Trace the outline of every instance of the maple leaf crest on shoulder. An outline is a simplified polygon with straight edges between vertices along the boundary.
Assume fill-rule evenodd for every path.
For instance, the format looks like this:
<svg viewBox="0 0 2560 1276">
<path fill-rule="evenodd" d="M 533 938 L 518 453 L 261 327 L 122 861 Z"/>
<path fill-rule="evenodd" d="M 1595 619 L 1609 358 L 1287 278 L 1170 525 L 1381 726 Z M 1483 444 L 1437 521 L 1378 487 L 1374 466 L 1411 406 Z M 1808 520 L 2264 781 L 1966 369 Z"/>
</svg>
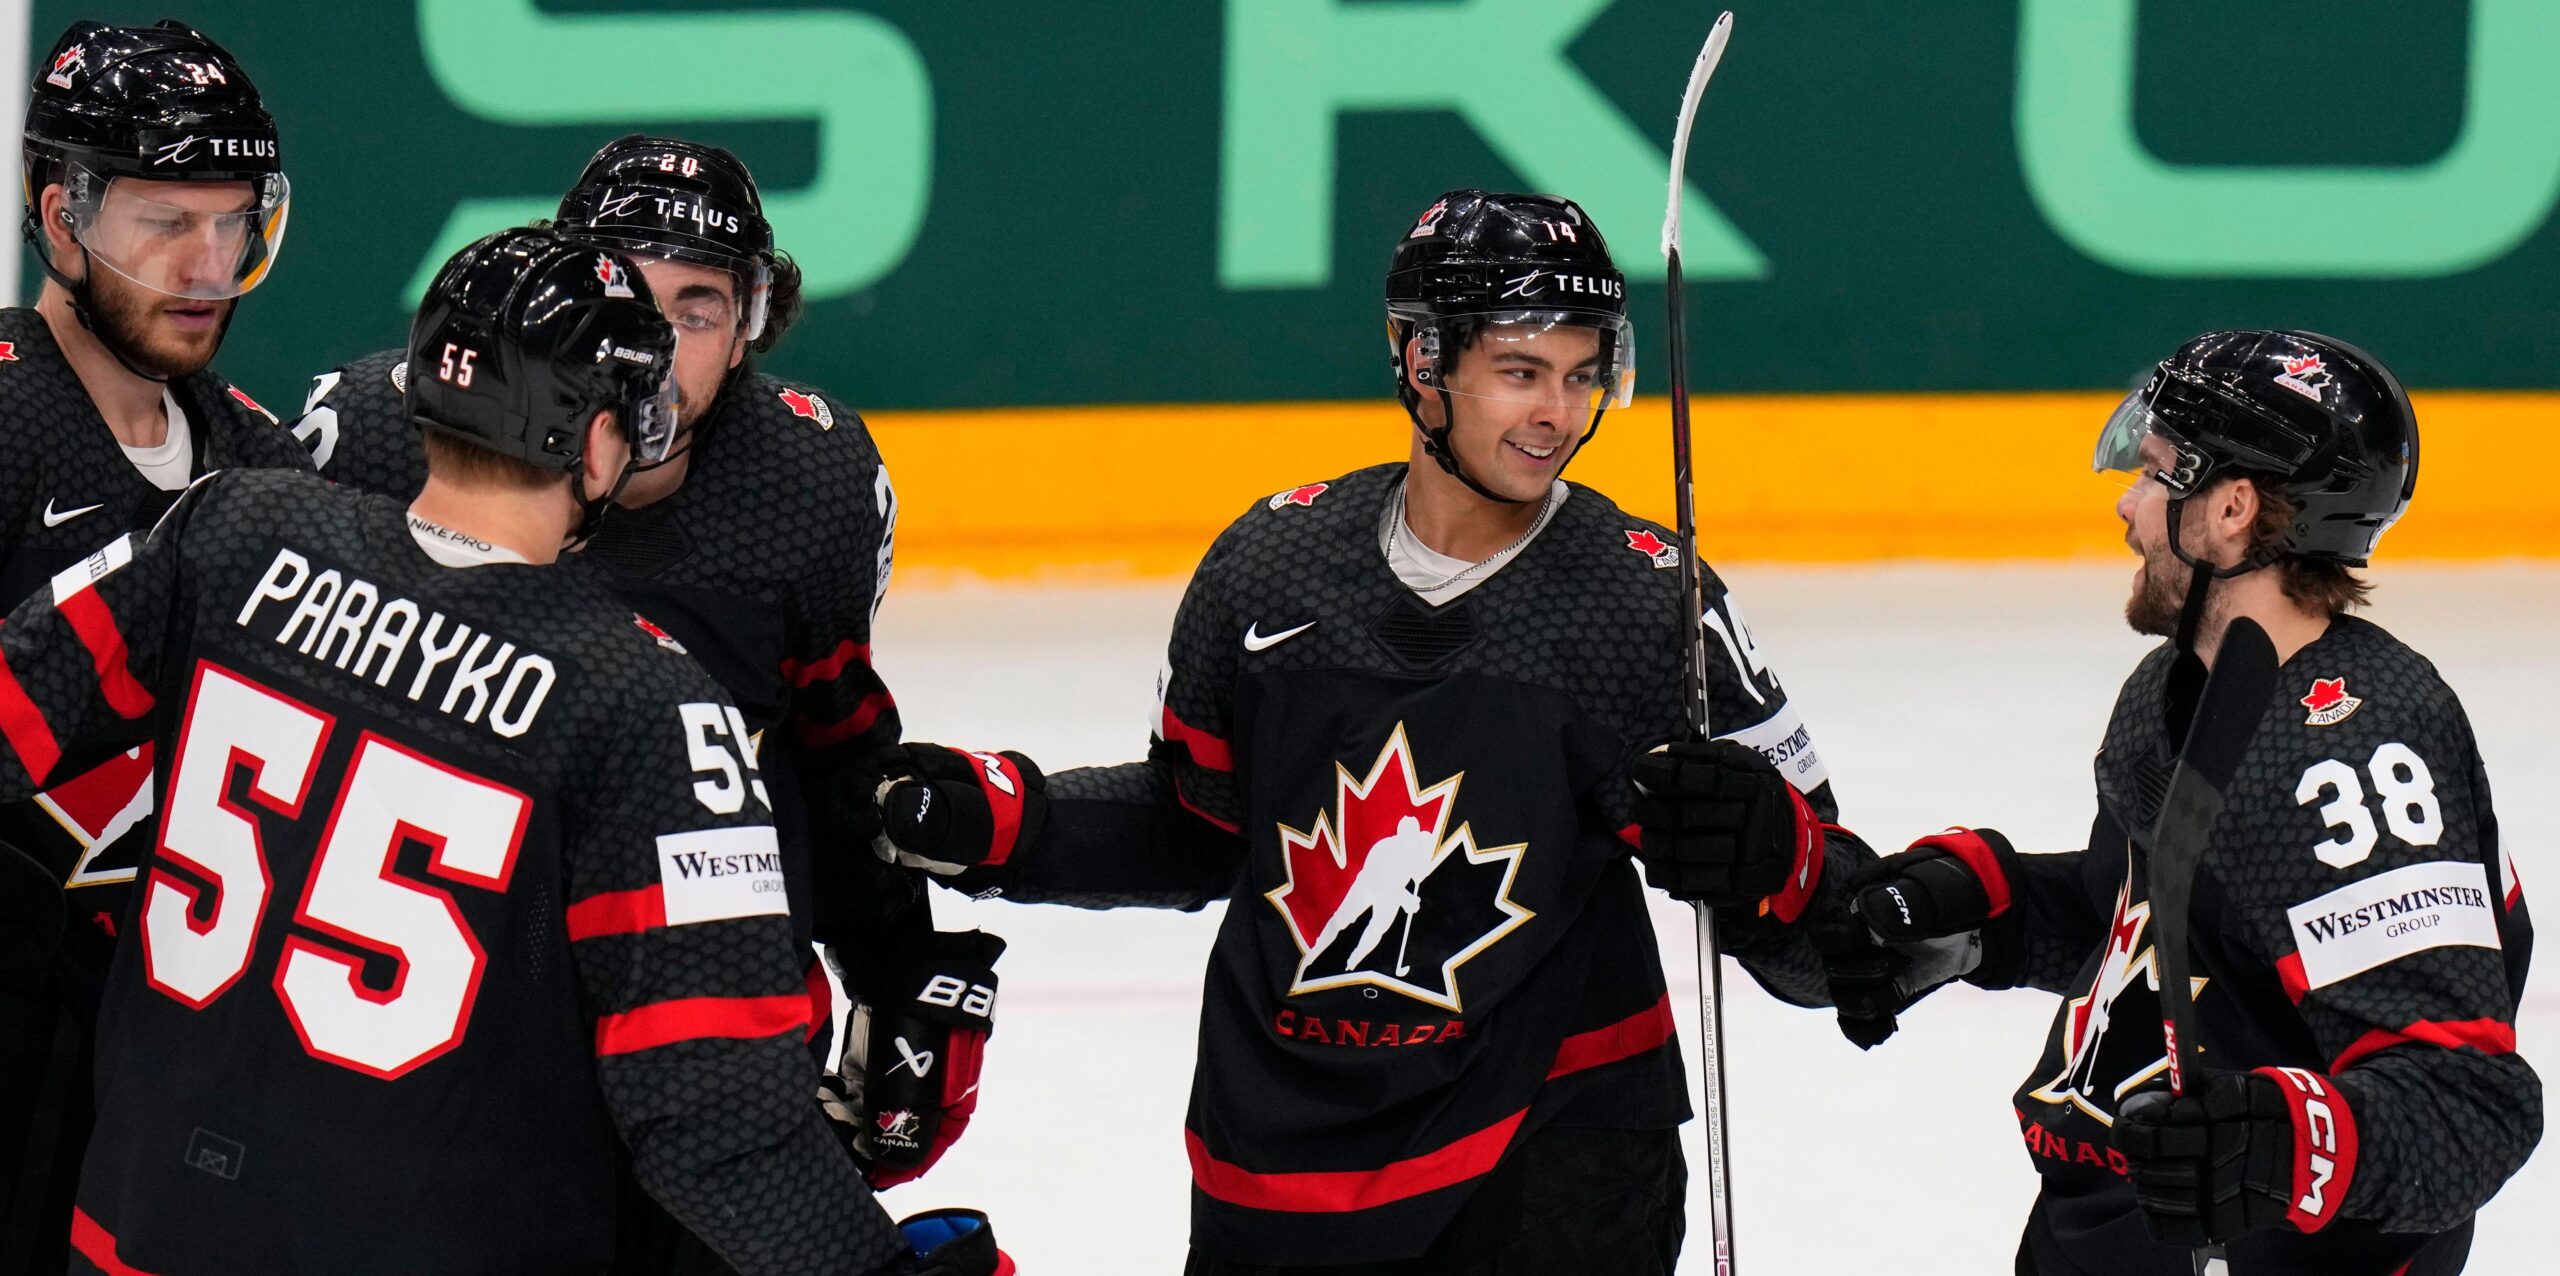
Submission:
<svg viewBox="0 0 2560 1276">
<path fill-rule="evenodd" d="M 2315 678 L 2309 692 L 2298 700 L 2309 712 L 2304 725 L 2319 726 L 2335 725 L 2355 713 L 2364 703 L 2364 698 L 2348 695 L 2345 685 L 2346 679 L 2342 676 L 2337 678 Z"/>
<path fill-rule="evenodd" d="M 1647 557 L 1656 569 L 1676 567 L 1680 561 L 1680 548 L 1649 527 L 1625 530 L 1626 547 Z"/>
<path fill-rule="evenodd" d="M 1267 506 L 1270 510 L 1277 511 L 1289 506 L 1312 507 L 1316 500 L 1331 488 L 1332 484 L 1325 482 L 1316 482 L 1297 487 L 1275 494 L 1268 499 Z"/>
<path fill-rule="evenodd" d="M 831 407 L 823 396 L 815 391 L 807 391 L 785 385 L 779 389 L 777 396 L 782 406 L 794 416 L 814 421 L 821 430 L 832 430 L 836 423 Z"/>
</svg>

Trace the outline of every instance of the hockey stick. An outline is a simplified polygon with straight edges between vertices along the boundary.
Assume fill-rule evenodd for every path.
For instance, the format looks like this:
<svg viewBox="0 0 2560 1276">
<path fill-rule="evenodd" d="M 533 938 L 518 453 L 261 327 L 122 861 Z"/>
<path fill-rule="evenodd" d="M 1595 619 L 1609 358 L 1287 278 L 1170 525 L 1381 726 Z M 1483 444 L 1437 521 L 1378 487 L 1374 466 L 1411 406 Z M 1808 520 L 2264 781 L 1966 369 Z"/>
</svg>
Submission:
<svg viewBox="0 0 2560 1276">
<path fill-rule="evenodd" d="M 1405 914 L 1399 946 L 1394 965 L 1394 974 L 1400 978 L 1410 973 L 1407 958 L 1412 928 L 1418 910 L 1408 910 Z"/>
<path fill-rule="evenodd" d="M 1682 635 L 1687 651 L 1683 683 L 1684 701 L 1693 739 L 1707 739 L 1710 732 L 1705 673 L 1706 651 L 1700 559 L 1697 550 L 1680 245 L 1681 211 L 1687 152 L 1696 109 L 1729 41 L 1734 16 L 1728 10 L 1717 19 L 1693 67 L 1683 94 L 1670 160 L 1668 204 L 1661 245 L 1665 260 L 1677 536 L 1681 553 Z M 1731 1276 L 1735 1269 L 1722 1030 L 1721 966 L 1713 911 L 1702 903 L 1696 909 L 1700 1012 L 1700 1056 L 1704 1097 L 1710 1232 L 1715 1276 Z"/>
<path fill-rule="evenodd" d="M 2227 789 L 2265 714 L 2277 680 L 2278 659 L 2267 634 L 2253 621 L 2240 617 L 2229 622 L 2170 779 L 2152 835 L 2147 865 L 2172 1092 L 2186 1094 L 2190 1078 L 2200 1079 L 2203 1064 L 2190 974 L 2189 915 L 2195 873 L 2225 804 Z M 2192 1251 L 2195 1276 L 2229 1276 L 2222 1245 L 2210 1244 Z"/>
</svg>

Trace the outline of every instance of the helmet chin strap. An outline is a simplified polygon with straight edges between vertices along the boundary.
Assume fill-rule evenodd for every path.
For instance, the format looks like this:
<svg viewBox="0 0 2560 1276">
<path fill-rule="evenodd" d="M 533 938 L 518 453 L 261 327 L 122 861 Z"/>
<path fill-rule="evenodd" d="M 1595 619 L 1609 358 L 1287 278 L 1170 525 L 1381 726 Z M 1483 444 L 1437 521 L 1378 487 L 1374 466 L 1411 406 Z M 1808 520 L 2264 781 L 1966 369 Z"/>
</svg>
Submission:
<svg viewBox="0 0 2560 1276">
<path fill-rule="evenodd" d="M 2210 585 L 2215 581 L 2236 578 L 2275 562 L 2281 551 L 2254 551 L 2237 564 L 2224 568 L 2193 555 L 2183 546 L 2180 533 L 2187 497 L 2176 497 L 2168 501 L 2165 510 L 2169 547 L 2176 558 L 2190 568 L 2189 586 L 2181 609 L 2175 637 L 2176 645 L 2183 651 L 2193 652 L 2205 616 Z"/>
<path fill-rule="evenodd" d="M 580 509 L 580 518 L 567 540 L 568 548 L 575 549 L 583 547 L 601 530 L 605 520 L 630 480 L 640 467 L 627 457 L 610 488 L 602 494 L 591 496 L 587 493 L 585 470 L 583 463 L 573 473 L 573 490 Z"/>
<path fill-rule="evenodd" d="M 1426 423 L 1419 411 L 1419 397 L 1408 389 L 1400 396 L 1428 454 L 1447 472 L 1484 499 L 1503 505 L 1527 505 L 1530 500 L 1504 496 L 1492 491 L 1466 472 L 1458 460 L 1450 440 L 1454 429 L 1455 407 L 1453 395 L 1445 386 L 1435 384 L 1443 407 L 1444 424 L 1435 429 Z M 1573 450 L 1555 472 L 1558 479 L 1597 432 L 1605 410 L 1595 410 L 1590 426 L 1580 437 L 1572 441 Z"/>
<path fill-rule="evenodd" d="M 118 363 L 135 376 L 154 383 L 166 385 L 174 379 L 170 376 L 150 371 L 139 366 L 118 341 L 111 336 L 94 318 L 90 298 L 91 289 L 88 277 L 75 282 L 57 267 L 50 253 L 38 254 L 43 269 L 49 278 L 63 287 L 69 297 L 73 313 L 82 326 Z M 216 336 L 226 335 L 232 314 L 225 314 L 222 332 Z M 96 265 L 92 260 L 89 273 L 93 275 Z"/>
</svg>

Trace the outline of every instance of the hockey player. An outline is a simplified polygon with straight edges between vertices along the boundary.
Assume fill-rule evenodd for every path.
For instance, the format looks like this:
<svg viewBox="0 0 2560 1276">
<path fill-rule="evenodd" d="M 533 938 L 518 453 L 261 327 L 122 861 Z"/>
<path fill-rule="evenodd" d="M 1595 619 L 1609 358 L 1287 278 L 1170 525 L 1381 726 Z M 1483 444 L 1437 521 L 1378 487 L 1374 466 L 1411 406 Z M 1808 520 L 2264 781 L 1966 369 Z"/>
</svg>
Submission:
<svg viewBox="0 0 2560 1276">
<path fill-rule="evenodd" d="M 922 1258 L 873 1201 L 809 1102 L 808 1021 L 761 780 L 736 707 L 581 562 L 554 562 L 638 463 L 663 457 L 675 436 L 674 336 L 627 260 L 535 230 L 475 243 L 440 272 L 412 330 L 422 374 L 410 398 L 431 441 L 429 483 L 414 503 L 357 494 L 296 473 L 231 471 L 198 482 L 146 538 L 126 534 L 54 578 L 0 625 L 0 794 L 32 792 L 66 761 L 155 739 L 169 754 L 158 840 L 110 980 L 100 1039 L 100 1115 L 71 1228 L 75 1272 L 596 1271 L 608 1260 L 616 1131 L 645 1184 L 744 1272 L 997 1271 L 982 1217 L 927 1219 L 916 1234 L 979 1251 L 969 1266 Z"/>
<path fill-rule="evenodd" d="M 1689 1115 L 1669 1000 L 1629 845 L 1638 840 L 1655 885 L 1727 908 L 1733 951 L 1773 994 L 1806 1005 L 1828 1001 L 1822 962 L 1798 922 L 1815 893 L 1846 881 L 1865 849 L 1826 823 L 1835 809 L 1823 762 L 1720 581 L 1706 576 L 1715 652 L 1708 683 L 1721 741 L 1655 748 L 1685 735 L 1678 560 L 1670 532 L 1559 476 L 1611 408 L 1633 392 L 1624 284 L 1595 225 L 1569 200 L 1461 189 L 1433 204 L 1399 243 L 1388 279 L 1388 330 L 1399 398 L 1410 419 L 1410 457 L 1260 500 L 1218 538 L 1194 576 L 1175 622 L 1158 732 L 1148 762 L 1044 775 L 1028 758 L 909 744 L 880 764 L 886 852 L 1019 901 L 1184 907 L 1229 900 L 1208 970 L 1187 1139 L 1194 1179 L 1191 1273 L 1669 1273 L 1682 1237 L 1685 1172 L 1674 1128 Z"/>
<path fill-rule="evenodd" d="M 2027 1147 L 2042 1179 L 2017 1267 L 2034 1276 L 2186 1276 L 2192 1245 L 2226 1242 L 2232 1271 L 2252 1276 L 2441 1276 L 2463 1268 L 2476 1212 L 2524 1160 L 2541 1133 L 2541 1086 L 2516 1051 L 2514 1020 L 2533 943 L 2513 865 L 2501 854 L 2483 765 L 2462 706 L 2427 660 L 2352 611 L 2371 587 L 2355 575 L 2415 490 L 2418 430 L 2407 397 L 2385 366 L 2345 342 L 2301 332 L 2208 332 L 2171 355 L 2105 426 L 2098 465 L 2138 476 L 2116 509 L 2141 563 L 2126 616 L 2137 632 L 2171 638 L 2142 661 L 2120 693 L 2096 763 L 2098 813 L 2084 851 L 2019 855 L 1992 829 L 1950 828 L 1866 870 L 1854 898 L 1859 915 L 1888 941 L 1964 936 L 1979 956 L 1967 979 L 1983 988 L 2036 987 L 2066 997 L 2037 1066 L 2015 1098 Z M 2146 864 L 2159 801 L 2203 677 L 2230 622 L 2243 616 L 2263 627 L 2283 660 L 2281 682 L 2240 765 L 2195 878 L 2191 950 L 2199 1031 L 2210 1072 L 2170 1098 Z"/>
<path fill-rule="evenodd" d="M 0 421 L 10 459 L 0 470 L 0 607 L 16 601 L 123 532 L 147 529 L 194 477 L 225 467 L 309 468 L 308 461 L 257 404 L 209 370 L 240 297 L 268 276 L 284 234 L 289 197 L 274 124 L 244 69 L 212 39 L 175 23 L 121 28 L 83 20 L 65 31 L 33 74 L 25 127 L 22 231 L 46 277 L 35 307 L 0 310 Z M 0 1273 L 60 1272 L 82 1142 L 90 1121 L 89 1040 L 100 986 L 149 821 L 153 759 L 149 744 L 57 771 L 49 792 L 0 807 L 0 863 L 15 886 L 0 913 L 0 1092 L 12 1097 L 0 1106 Z"/>
<path fill-rule="evenodd" d="M 848 790 L 838 775 L 851 757 L 899 737 L 896 705 L 870 664 L 870 625 L 890 573 L 896 503 L 878 452 L 858 414 L 817 390 L 757 372 L 752 358 L 776 345 L 799 310 L 798 269 L 776 247 L 751 174 L 730 151 L 679 140 L 631 135 L 601 148 L 562 201 L 555 226 L 564 235 L 633 255 L 675 324 L 683 411 L 676 448 L 664 462 L 640 466 L 583 552 L 613 570 L 617 590 L 727 687 L 764 750 L 800 942 L 824 939 L 859 1001 L 828 1105 L 882 1187 L 920 1175 L 964 1129 L 971 1113 L 992 1001 L 939 1005 L 916 998 L 939 977 L 991 991 L 1001 942 L 991 935 L 931 932 L 919 875 L 891 870 L 869 856 L 868 804 L 828 800 Z M 326 478 L 406 499 L 425 479 L 420 439 L 400 405 L 416 364 L 390 349 L 321 376 L 294 433 L 308 443 Z M 623 1263 L 679 1272 L 699 1267 L 699 1249 L 661 1231 L 640 1201 Z M 807 982 L 827 1023 L 826 982 L 812 960 Z M 904 1036 L 910 1051 L 869 1049 Z M 889 1111 L 908 1111 L 910 1122 L 878 1122 Z"/>
</svg>

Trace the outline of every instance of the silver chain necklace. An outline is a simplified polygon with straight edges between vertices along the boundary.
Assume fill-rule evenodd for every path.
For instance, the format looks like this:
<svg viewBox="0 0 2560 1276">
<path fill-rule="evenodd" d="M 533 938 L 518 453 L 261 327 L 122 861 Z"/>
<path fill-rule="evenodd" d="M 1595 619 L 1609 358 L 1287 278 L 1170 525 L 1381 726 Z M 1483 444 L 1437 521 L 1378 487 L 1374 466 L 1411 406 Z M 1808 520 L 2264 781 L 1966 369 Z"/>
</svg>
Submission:
<svg viewBox="0 0 2560 1276">
<path fill-rule="evenodd" d="M 1413 587 L 1423 593 L 1437 593 L 1462 581 L 1479 571 L 1505 560 L 1521 549 L 1543 526 L 1550 514 L 1555 499 L 1555 490 L 1552 483 L 1536 515 L 1516 540 L 1506 547 L 1432 584 Z M 1405 525 L 1406 499 L 1405 487 L 1398 485 L 1390 518 L 1384 554 L 1391 569 L 1395 566 L 1395 553 L 1401 531 Z"/>
</svg>

